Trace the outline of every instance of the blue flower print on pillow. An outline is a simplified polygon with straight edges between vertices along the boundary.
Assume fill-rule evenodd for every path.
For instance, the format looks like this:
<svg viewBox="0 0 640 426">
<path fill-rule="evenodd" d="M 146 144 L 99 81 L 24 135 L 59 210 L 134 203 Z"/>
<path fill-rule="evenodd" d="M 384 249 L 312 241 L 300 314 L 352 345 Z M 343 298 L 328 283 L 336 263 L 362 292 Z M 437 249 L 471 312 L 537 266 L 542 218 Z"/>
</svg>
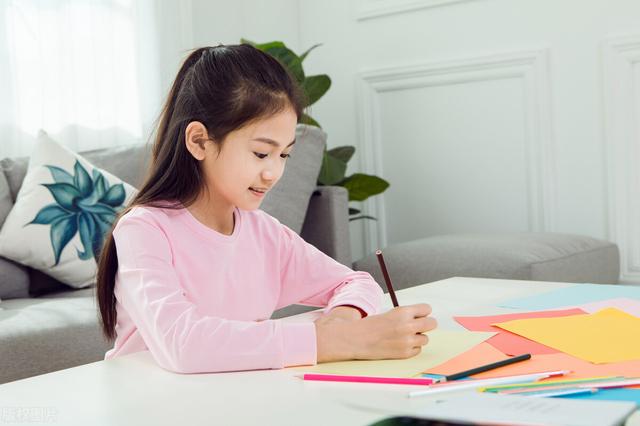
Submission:
<svg viewBox="0 0 640 426">
<path fill-rule="evenodd" d="M 25 225 L 50 225 L 50 239 L 55 259 L 54 266 L 58 265 L 62 251 L 78 231 L 84 251 L 76 249 L 78 257 L 84 261 L 93 258 L 97 260 L 102 246 L 105 233 L 110 230 L 118 210 L 122 209 L 125 198 L 125 189 L 122 183 L 110 186 L 106 179 L 97 169 L 93 169 L 91 177 L 77 159 L 74 166 L 74 176 L 58 166 L 46 165 L 54 179 L 54 183 L 40 184 L 49 190 L 55 201 L 41 209 L 33 220 Z"/>
</svg>

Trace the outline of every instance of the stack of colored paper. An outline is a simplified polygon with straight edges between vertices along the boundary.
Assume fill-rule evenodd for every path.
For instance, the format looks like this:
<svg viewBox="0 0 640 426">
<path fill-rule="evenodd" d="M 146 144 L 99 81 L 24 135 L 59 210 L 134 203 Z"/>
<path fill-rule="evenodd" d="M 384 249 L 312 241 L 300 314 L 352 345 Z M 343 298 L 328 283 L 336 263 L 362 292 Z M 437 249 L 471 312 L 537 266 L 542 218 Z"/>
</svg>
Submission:
<svg viewBox="0 0 640 426">
<path fill-rule="evenodd" d="M 629 287 L 582 284 L 524 299 L 506 302 L 502 306 L 533 311 L 501 315 L 474 317 L 455 317 L 456 321 L 469 330 L 497 332 L 496 336 L 460 355 L 440 365 L 425 371 L 426 375 L 447 375 L 505 359 L 506 355 L 532 354 L 532 359 L 474 375 L 475 379 L 500 377 L 563 369 L 572 371 L 564 380 L 604 377 L 613 377 L 617 380 L 640 377 L 640 288 Z M 608 399 L 629 400 L 640 403 L 640 389 L 629 389 L 637 386 L 636 382 L 627 381 L 624 388 L 600 390 L 586 393 L 575 389 L 573 397 L 583 399 Z"/>
</svg>

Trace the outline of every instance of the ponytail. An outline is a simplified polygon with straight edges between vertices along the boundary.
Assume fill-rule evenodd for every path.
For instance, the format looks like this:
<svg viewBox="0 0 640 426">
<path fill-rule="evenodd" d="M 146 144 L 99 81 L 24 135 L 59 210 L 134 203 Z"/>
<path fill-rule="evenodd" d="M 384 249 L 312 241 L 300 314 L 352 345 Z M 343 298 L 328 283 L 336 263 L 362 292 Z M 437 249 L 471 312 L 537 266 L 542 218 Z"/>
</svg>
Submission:
<svg viewBox="0 0 640 426">
<path fill-rule="evenodd" d="M 124 210 L 116 217 L 110 230 L 106 233 L 97 266 L 96 283 L 96 294 L 99 310 L 99 321 L 104 337 L 110 341 L 116 338 L 115 328 L 117 321 L 117 316 L 115 291 L 115 279 L 118 268 L 118 260 L 115 243 L 113 236 L 113 230 L 119 219 L 136 205 L 149 203 L 149 190 L 139 192 Z M 182 84 L 193 65 L 199 60 L 206 48 L 199 48 L 192 52 L 183 63 L 171 88 L 161 113 L 156 138 L 160 140 L 165 140 L 176 106 L 176 101 Z M 156 162 L 159 154 L 159 149 L 162 145 L 154 142 L 152 153 L 152 163 Z M 149 178 L 144 186 L 149 187 Z"/>
</svg>

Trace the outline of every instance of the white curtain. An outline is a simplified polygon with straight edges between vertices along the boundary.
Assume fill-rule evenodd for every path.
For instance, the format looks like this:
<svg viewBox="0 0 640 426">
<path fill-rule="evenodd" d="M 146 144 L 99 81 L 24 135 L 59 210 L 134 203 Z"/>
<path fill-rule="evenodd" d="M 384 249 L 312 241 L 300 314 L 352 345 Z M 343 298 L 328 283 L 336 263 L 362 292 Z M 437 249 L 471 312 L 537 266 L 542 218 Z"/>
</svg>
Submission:
<svg viewBox="0 0 640 426">
<path fill-rule="evenodd" d="M 154 1 L 148 0 L 0 0 L 0 158 L 29 155 L 39 129 L 43 129 L 55 139 L 75 151 L 80 151 L 141 142 L 146 142 L 160 108 L 161 92 L 158 69 L 158 34 Z"/>
</svg>

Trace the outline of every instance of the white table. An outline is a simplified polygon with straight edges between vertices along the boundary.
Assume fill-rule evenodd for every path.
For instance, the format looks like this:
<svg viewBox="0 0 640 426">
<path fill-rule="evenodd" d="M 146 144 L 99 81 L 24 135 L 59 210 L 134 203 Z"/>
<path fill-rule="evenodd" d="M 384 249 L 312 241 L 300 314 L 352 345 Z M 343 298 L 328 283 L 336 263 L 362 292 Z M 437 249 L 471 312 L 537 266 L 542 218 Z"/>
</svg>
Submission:
<svg viewBox="0 0 640 426">
<path fill-rule="evenodd" d="M 294 377 L 299 371 L 290 369 L 234 373 L 183 375 L 167 372 L 156 365 L 147 351 L 0 385 L 0 424 L 15 424 L 15 416 L 23 415 L 26 424 L 42 423 L 72 425 L 247 425 L 251 424 L 296 425 L 366 425 L 395 413 L 417 413 L 426 401 L 421 398 L 407 398 L 407 392 L 422 387 L 394 385 L 306 382 Z M 561 283 L 462 278 L 453 278 L 399 291 L 399 304 L 430 303 L 441 328 L 462 329 L 450 316 L 464 314 L 478 315 L 506 313 L 514 311 L 495 307 L 499 302 L 572 285 Z M 315 314 L 309 313 L 286 319 L 293 321 L 307 320 Z M 640 426 L 640 417 L 637 411 L 627 424 Z M 377 411 L 367 410 L 361 407 L 377 407 Z"/>
</svg>

